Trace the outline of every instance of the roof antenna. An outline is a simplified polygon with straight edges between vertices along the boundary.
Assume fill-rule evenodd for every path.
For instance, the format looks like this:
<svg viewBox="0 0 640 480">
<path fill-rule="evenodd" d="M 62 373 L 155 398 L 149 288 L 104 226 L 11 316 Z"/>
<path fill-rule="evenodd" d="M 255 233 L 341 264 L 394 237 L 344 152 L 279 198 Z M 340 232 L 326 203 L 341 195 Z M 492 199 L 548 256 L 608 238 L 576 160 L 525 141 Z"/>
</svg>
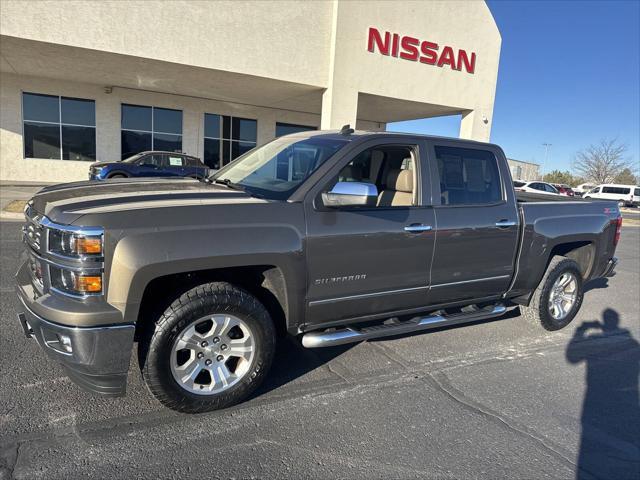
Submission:
<svg viewBox="0 0 640 480">
<path fill-rule="evenodd" d="M 350 129 L 350 124 L 346 124 L 341 128 L 340 133 L 342 135 L 349 135 L 355 132 L 355 130 L 351 128 Z"/>
</svg>

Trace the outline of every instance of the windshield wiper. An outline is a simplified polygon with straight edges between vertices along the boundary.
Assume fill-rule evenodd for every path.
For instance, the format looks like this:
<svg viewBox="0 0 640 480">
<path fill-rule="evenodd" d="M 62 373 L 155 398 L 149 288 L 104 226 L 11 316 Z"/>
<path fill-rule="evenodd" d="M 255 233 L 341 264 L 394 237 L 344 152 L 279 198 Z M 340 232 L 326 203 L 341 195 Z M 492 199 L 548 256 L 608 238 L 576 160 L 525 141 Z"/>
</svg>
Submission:
<svg viewBox="0 0 640 480">
<path fill-rule="evenodd" d="M 264 198 L 264 196 L 248 190 L 243 186 L 239 184 L 234 182 L 227 178 L 223 179 L 217 178 L 213 180 L 213 183 L 221 184 L 226 186 L 229 188 L 236 190 L 241 191 L 255 198 Z"/>
<path fill-rule="evenodd" d="M 218 184 L 222 184 L 232 189 L 236 190 L 245 191 L 244 187 L 234 182 L 227 178 L 223 179 L 215 178 L 214 182 Z"/>
</svg>

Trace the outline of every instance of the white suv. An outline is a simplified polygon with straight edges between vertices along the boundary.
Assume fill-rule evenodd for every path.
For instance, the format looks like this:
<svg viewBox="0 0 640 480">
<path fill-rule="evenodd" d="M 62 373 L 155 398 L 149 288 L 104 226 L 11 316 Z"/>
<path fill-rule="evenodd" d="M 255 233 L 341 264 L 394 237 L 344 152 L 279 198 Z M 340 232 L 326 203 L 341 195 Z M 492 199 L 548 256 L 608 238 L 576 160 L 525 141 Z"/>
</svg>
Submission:
<svg viewBox="0 0 640 480">
<path fill-rule="evenodd" d="M 546 182 L 538 181 L 525 182 L 518 180 L 513 181 L 515 191 L 519 191 L 533 193 L 543 194 L 560 195 L 559 191 L 552 185 Z"/>
<path fill-rule="evenodd" d="M 584 194 L 584 198 L 612 200 L 617 201 L 619 206 L 636 206 L 640 205 L 640 187 L 633 185 L 607 184 L 603 184 L 597 186 L 591 190 Z"/>
</svg>

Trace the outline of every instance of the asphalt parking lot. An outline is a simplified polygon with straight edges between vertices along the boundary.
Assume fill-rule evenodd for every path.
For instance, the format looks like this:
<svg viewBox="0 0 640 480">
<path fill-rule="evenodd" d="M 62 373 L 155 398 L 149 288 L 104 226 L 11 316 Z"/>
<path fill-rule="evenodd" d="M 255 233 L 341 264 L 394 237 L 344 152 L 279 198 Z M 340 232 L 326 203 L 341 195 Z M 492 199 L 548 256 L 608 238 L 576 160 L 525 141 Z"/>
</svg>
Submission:
<svg viewBox="0 0 640 480">
<path fill-rule="evenodd" d="M 34 341 L 25 339 L 15 316 L 18 306 L 11 283 L 21 249 L 18 222 L 0 222 L 0 478 L 226 478 L 485 478 L 496 479 L 591 478 L 640 479 L 640 413 L 638 385 L 640 355 L 640 227 L 624 227 L 617 254 L 621 260 L 615 278 L 590 282 L 581 313 L 566 330 L 550 333 L 528 324 L 515 311 L 504 319 L 464 327 L 325 350 L 306 350 L 290 339 L 281 341 L 272 375 L 252 400 L 229 410 L 199 415 L 181 415 L 164 409 L 148 394 L 132 359 L 127 397 L 108 400 L 85 393 L 69 381 L 59 366 L 47 360 Z"/>
</svg>

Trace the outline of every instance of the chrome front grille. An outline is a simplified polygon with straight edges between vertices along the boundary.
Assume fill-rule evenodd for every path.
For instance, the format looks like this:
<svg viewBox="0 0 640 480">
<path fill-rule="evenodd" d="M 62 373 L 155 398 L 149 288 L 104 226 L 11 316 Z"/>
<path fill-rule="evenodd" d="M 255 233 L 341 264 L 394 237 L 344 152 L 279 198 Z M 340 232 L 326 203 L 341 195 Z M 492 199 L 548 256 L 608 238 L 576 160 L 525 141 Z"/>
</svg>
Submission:
<svg viewBox="0 0 640 480">
<path fill-rule="evenodd" d="M 64 272 L 78 272 L 83 275 L 103 275 L 104 267 L 104 256 L 99 256 L 63 254 L 50 247 L 58 247 L 51 243 L 56 233 L 65 232 L 83 237 L 88 236 L 100 236 L 101 241 L 104 235 L 104 230 L 100 227 L 89 226 L 85 227 L 80 227 L 55 223 L 45 216 L 36 212 L 30 202 L 24 210 L 26 221 L 22 228 L 25 247 L 26 267 L 31 277 L 31 282 L 34 289 L 34 295 L 41 295 L 53 292 L 80 300 L 90 297 L 103 295 L 104 292 L 74 293 L 61 289 L 56 283 Z"/>
<path fill-rule="evenodd" d="M 38 252 L 41 251 L 42 242 L 44 238 L 44 228 L 40 221 L 42 217 L 35 213 L 30 205 L 28 205 L 25 210 L 26 222 L 22 229 L 25 242 L 32 248 Z"/>
</svg>

